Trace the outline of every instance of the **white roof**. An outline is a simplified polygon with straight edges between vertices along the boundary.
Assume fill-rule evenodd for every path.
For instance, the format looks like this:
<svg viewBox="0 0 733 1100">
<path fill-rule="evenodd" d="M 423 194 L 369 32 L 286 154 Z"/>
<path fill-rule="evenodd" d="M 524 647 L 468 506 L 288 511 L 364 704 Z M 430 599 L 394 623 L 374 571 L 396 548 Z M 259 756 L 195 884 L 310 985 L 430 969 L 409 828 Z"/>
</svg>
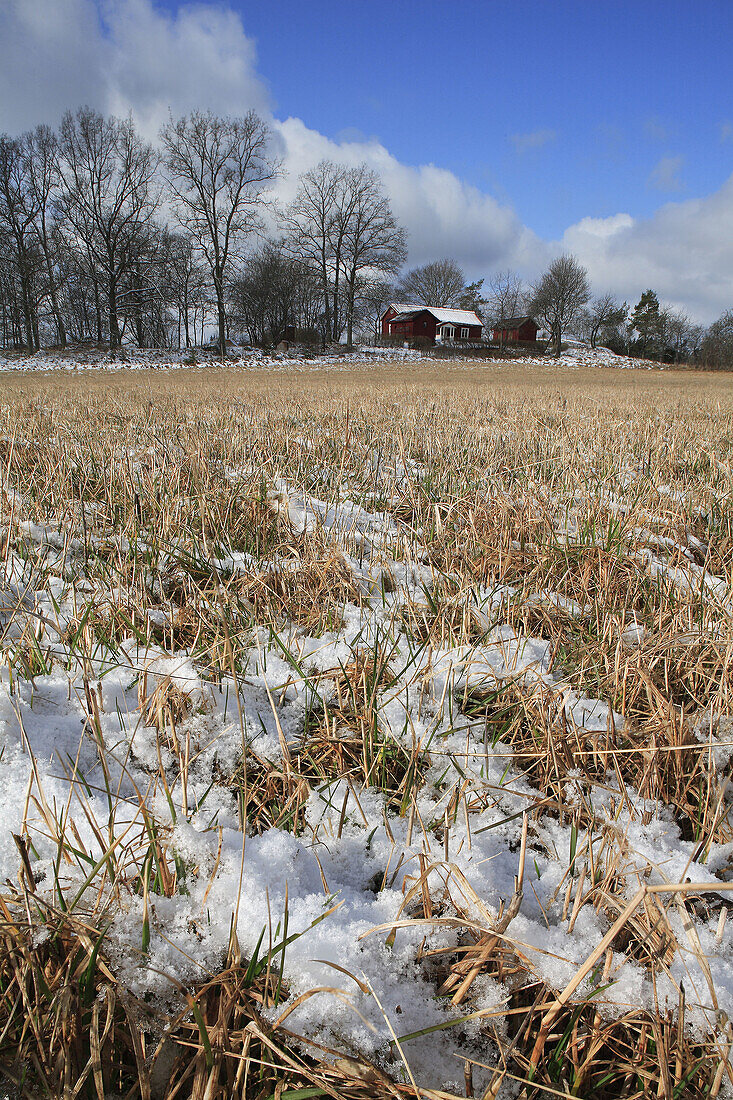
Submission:
<svg viewBox="0 0 733 1100">
<path fill-rule="evenodd" d="M 470 325 L 483 327 L 483 323 L 474 311 L 427 306 L 419 303 L 390 303 L 390 308 L 395 309 L 398 315 L 426 310 L 432 314 L 439 323 L 450 323 L 460 325 Z"/>
<path fill-rule="evenodd" d="M 391 302 L 388 308 L 394 309 L 398 313 L 412 312 L 417 310 L 421 310 L 427 307 L 417 303 L 401 303 Z"/>
<path fill-rule="evenodd" d="M 452 309 L 428 307 L 423 307 L 428 309 L 430 313 L 434 316 L 439 323 L 451 323 L 461 325 L 465 325 L 482 326 L 482 322 L 475 312 L 468 310 Z"/>
</svg>

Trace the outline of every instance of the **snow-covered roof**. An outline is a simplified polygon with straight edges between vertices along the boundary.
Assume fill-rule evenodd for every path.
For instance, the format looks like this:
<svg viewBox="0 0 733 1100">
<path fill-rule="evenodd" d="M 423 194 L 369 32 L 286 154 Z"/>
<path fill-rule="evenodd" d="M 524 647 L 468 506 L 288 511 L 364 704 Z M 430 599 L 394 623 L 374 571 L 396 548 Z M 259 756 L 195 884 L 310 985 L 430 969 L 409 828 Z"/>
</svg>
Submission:
<svg viewBox="0 0 733 1100">
<path fill-rule="evenodd" d="M 465 325 L 482 326 L 482 322 L 475 312 L 468 310 L 427 307 L 433 316 L 441 323 L 451 323 L 461 325 Z"/>
<path fill-rule="evenodd" d="M 482 326 L 482 322 L 474 311 L 417 305 L 412 305 L 399 312 L 397 316 L 393 317 L 389 323 L 410 319 L 419 313 L 427 311 L 441 324 L 447 323 L 459 325 Z"/>
<path fill-rule="evenodd" d="M 388 309 L 392 309 L 396 311 L 397 314 L 422 310 L 426 307 L 418 303 L 403 303 L 393 302 L 389 304 Z"/>
</svg>

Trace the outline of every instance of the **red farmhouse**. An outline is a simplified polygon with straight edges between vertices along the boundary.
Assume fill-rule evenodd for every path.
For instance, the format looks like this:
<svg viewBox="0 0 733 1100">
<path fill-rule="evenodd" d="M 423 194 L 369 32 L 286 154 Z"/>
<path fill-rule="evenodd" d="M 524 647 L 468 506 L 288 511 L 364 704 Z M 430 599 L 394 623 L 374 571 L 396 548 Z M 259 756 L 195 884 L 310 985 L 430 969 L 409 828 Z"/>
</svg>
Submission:
<svg viewBox="0 0 733 1100">
<path fill-rule="evenodd" d="M 493 326 L 493 341 L 498 342 L 535 342 L 537 338 L 538 326 L 532 317 L 525 316 L 508 319 L 501 323 Z"/>
<path fill-rule="evenodd" d="M 382 335 L 393 336 L 408 338 L 425 337 L 437 343 L 456 341 L 479 340 L 482 334 L 482 322 L 475 312 L 471 311 L 404 303 L 392 303 L 382 316 Z"/>
</svg>

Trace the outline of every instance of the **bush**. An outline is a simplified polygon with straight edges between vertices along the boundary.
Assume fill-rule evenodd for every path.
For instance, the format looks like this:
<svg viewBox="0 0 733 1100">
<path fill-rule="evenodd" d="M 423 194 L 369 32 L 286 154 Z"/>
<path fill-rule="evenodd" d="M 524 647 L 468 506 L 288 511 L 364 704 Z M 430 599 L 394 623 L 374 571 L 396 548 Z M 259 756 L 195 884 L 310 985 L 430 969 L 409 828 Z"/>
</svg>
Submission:
<svg viewBox="0 0 733 1100">
<path fill-rule="evenodd" d="M 406 345 L 413 350 L 423 350 L 435 347 L 433 339 L 426 336 L 412 336 L 382 335 L 376 342 L 377 346 L 396 348 L 401 348 Z"/>
</svg>

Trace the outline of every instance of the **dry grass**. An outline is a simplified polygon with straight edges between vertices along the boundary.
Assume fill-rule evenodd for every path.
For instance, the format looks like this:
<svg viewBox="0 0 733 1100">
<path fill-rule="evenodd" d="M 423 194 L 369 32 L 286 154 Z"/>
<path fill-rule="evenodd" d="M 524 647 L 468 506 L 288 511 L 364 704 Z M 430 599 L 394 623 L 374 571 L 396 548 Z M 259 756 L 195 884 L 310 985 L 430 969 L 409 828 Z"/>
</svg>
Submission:
<svg viewBox="0 0 733 1100">
<path fill-rule="evenodd" d="M 278 721 L 281 755 L 270 760 L 244 743 L 238 764 L 215 781 L 236 794 L 241 826 L 254 835 L 276 828 L 304 837 L 310 795 L 341 780 L 345 793 L 335 840 L 365 789 L 382 792 L 386 815 L 422 837 L 423 854 L 404 882 L 401 914 L 375 933 L 392 942 L 406 926 L 458 928 L 457 947 L 420 947 L 416 963 L 434 980 L 436 996 L 460 1008 L 454 1031 L 464 1050 L 478 979 L 495 978 L 509 991 L 501 1022 L 477 1009 L 481 1037 L 496 1053 L 479 1094 L 480 1059 L 465 1061 L 465 1096 L 552 1096 L 713 1098 L 732 1085 L 731 1031 L 694 926 L 696 913 L 725 922 L 726 866 L 704 886 L 652 880 L 652 867 L 638 866 L 620 818 L 645 824 L 653 801 L 669 809 L 698 861 L 733 838 L 726 763 L 716 765 L 713 741 L 732 741 L 733 381 L 720 374 L 584 371 L 547 367 L 383 364 L 345 370 L 129 372 L 7 376 L 0 406 L 0 560 L 26 560 L 37 593 L 60 577 L 77 608 L 60 633 L 39 616 L 20 614 L 22 591 L 0 603 L 0 646 L 11 683 L 29 683 L 61 666 L 57 644 L 66 646 L 69 678 L 83 671 L 84 736 L 95 739 L 105 779 L 113 763 L 100 723 L 100 693 L 89 670 L 95 657 L 156 645 L 170 653 L 184 649 L 207 684 L 246 683 L 252 656 L 265 636 L 278 637 L 295 682 L 310 685 L 301 734 L 288 739 Z M 0 1066 L 18 1095 L 260 1098 L 445 1096 L 287 1030 L 292 1003 L 283 941 L 243 958 L 234 935 L 218 970 L 180 990 L 181 1011 L 133 997 L 116 972 L 106 933 L 115 897 L 149 898 L 179 896 L 187 874 L 214 877 L 217 868 L 182 868 L 171 843 L 171 828 L 155 820 L 142 790 L 134 839 L 118 850 L 100 835 L 101 858 L 78 905 L 60 871 L 78 853 L 68 811 L 45 804 L 40 787 L 32 797 L 45 834 L 58 842 L 60 878 L 48 895 L 34 880 L 32 829 L 17 837 L 20 875 L 0 888 Z M 483 722 L 486 769 L 476 752 L 446 762 L 440 743 L 385 733 L 382 710 L 400 682 L 427 696 L 433 652 L 461 646 L 477 652 L 498 623 L 547 643 L 554 677 L 445 687 L 454 723 Z M 526 892 L 525 861 L 547 851 L 543 824 L 568 824 L 575 842 L 557 894 L 569 935 L 585 906 L 601 916 L 608 934 L 564 988 L 551 987 L 511 928 Z M 500 802 L 488 778 L 489 754 L 535 790 L 516 818 L 516 890 L 497 915 L 476 893 L 452 857 L 453 833 Z M 135 669 L 140 724 L 154 731 L 156 754 L 146 765 L 151 787 L 189 815 L 189 776 L 202 749 L 192 741 L 191 722 L 204 708 L 170 677 Z M 624 957 L 635 960 L 655 983 L 685 949 L 708 977 L 709 1034 L 687 1027 L 692 994 L 680 988 L 678 1005 L 607 1013 L 594 1000 Z M 356 528 L 300 530 L 272 500 L 277 478 L 335 508 L 345 499 L 392 522 L 383 545 L 367 545 Z M 338 636 L 349 613 L 381 598 L 387 626 L 375 642 L 356 637 L 349 659 L 323 670 L 303 666 L 291 641 Z M 587 729 L 567 716 L 562 692 L 570 690 L 609 702 L 626 719 L 621 728 Z M 440 820 L 423 821 L 418 800 L 441 766 L 455 767 Z M 432 585 L 415 586 L 401 602 L 390 599 L 414 563 L 432 572 Z M 397 657 L 394 639 L 401 630 L 415 648 L 412 664 Z M 593 799 L 614 785 L 606 813 Z M 288 690 L 269 701 L 276 716 Z M 705 571 L 721 583 L 705 589 Z"/>
</svg>

